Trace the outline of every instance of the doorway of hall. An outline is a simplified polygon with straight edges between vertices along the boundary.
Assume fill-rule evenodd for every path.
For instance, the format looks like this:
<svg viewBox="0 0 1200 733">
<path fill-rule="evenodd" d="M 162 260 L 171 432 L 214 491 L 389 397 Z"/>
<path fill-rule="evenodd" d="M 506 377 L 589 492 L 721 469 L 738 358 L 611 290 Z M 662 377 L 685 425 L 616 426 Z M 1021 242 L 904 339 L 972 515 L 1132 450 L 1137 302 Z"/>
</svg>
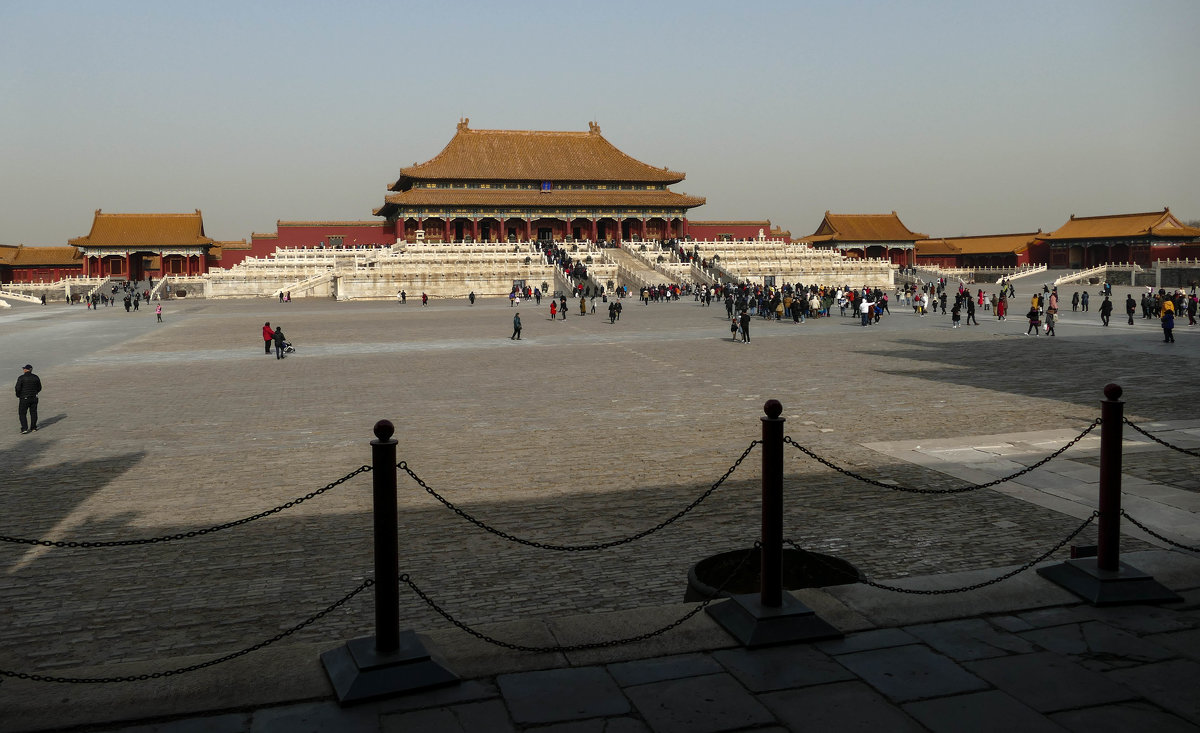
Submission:
<svg viewBox="0 0 1200 733">
<path fill-rule="evenodd" d="M 538 241 L 553 241 L 553 229 L 548 227 L 538 227 Z"/>
</svg>

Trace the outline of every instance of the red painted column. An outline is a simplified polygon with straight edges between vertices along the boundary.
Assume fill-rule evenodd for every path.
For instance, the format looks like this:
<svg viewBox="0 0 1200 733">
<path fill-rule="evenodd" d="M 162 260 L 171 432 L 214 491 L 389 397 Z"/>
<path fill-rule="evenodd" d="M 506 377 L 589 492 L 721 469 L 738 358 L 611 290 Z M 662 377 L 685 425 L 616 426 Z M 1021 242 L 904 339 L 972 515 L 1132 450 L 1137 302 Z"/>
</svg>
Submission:
<svg viewBox="0 0 1200 733">
<path fill-rule="evenodd" d="M 591 241 L 594 242 L 598 241 L 598 223 L 596 217 L 592 216 L 590 224 L 591 224 L 590 229 Z"/>
<path fill-rule="evenodd" d="M 479 239 L 480 233 L 479 221 L 477 217 L 473 217 L 472 222 L 472 237 L 474 242 L 478 243 Z"/>
<path fill-rule="evenodd" d="M 684 238 L 688 236 L 688 221 L 686 217 L 682 217 L 681 230 L 682 228 L 681 234 Z"/>
</svg>

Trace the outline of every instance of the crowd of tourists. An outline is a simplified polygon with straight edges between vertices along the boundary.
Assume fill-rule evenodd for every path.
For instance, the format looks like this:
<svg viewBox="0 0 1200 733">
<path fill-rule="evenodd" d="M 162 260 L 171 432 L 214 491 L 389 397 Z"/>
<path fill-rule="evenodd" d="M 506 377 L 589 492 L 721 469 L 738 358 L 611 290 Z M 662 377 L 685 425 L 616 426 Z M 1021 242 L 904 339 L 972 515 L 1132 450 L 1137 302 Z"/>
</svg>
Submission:
<svg viewBox="0 0 1200 733">
<path fill-rule="evenodd" d="M 113 283 L 107 292 L 98 292 L 83 298 L 86 308 L 91 309 L 97 309 L 101 307 L 112 307 L 122 304 L 126 312 L 137 311 L 141 303 L 149 303 L 151 299 L 150 293 L 154 286 L 153 277 L 145 281 L 124 281 L 119 284 Z"/>
</svg>

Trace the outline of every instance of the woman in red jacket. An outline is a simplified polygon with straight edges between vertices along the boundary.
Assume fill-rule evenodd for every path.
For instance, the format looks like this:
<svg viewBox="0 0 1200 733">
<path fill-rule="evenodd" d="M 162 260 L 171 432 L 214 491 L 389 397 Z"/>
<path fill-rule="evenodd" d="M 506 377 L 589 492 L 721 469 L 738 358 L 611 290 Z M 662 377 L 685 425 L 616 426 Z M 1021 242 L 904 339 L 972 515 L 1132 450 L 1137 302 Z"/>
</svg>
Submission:
<svg viewBox="0 0 1200 733">
<path fill-rule="evenodd" d="M 266 322 L 263 327 L 263 336 L 265 347 L 265 353 L 270 356 L 271 350 L 274 334 L 269 322 Z"/>
</svg>

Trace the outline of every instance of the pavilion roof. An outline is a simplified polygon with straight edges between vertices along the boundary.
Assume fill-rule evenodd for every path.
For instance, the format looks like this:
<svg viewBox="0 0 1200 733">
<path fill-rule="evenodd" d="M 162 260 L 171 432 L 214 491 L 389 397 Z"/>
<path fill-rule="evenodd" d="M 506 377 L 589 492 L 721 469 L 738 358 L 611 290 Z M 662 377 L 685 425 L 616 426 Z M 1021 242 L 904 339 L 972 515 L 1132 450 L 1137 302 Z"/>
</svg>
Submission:
<svg viewBox="0 0 1200 733">
<path fill-rule="evenodd" d="M 384 215 L 401 206 L 451 207 L 456 206 L 488 206 L 530 208 L 592 207 L 628 206 L 663 208 L 690 208 L 705 204 L 704 198 L 662 190 L 625 191 L 615 190 L 579 190 L 557 189 L 549 191 L 497 189 L 429 189 L 421 188 L 389 194 L 385 198 L 385 205 L 376 211 L 376 215 Z"/>
<path fill-rule="evenodd" d="M 935 238 L 923 239 L 915 242 L 917 256 L 944 254 L 954 255 L 965 254 L 1015 254 L 1026 250 L 1041 234 L 1040 230 L 1037 232 Z"/>
<path fill-rule="evenodd" d="M 191 214 L 104 214 L 97 208 L 89 235 L 68 240 L 70 244 L 78 246 L 129 246 L 212 245 L 215 241 L 205 235 L 200 209 Z"/>
<path fill-rule="evenodd" d="M 1162 211 L 1085 217 L 1077 217 L 1073 214 L 1065 224 L 1053 232 L 1040 235 L 1039 239 L 1050 241 L 1064 240 L 1143 237 L 1148 236 L 1172 238 L 1191 238 L 1200 237 L 1200 229 L 1186 226 L 1171 213 L 1167 206 Z"/>
<path fill-rule="evenodd" d="M 17 267 L 28 266 L 69 265 L 76 265 L 81 258 L 79 250 L 72 246 L 54 246 L 0 245 L 0 264 Z"/>
<path fill-rule="evenodd" d="M 648 165 L 620 151 L 602 136 L 598 124 L 590 123 L 588 132 L 559 131 L 473 130 L 468 127 L 469 120 L 464 119 L 458 124 L 456 134 L 441 152 L 430 160 L 401 169 L 399 179 L 390 186 L 390 190 L 404 190 L 414 180 L 487 180 L 640 182 L 669 184 L 681 182 L 686 174 Z"/>
<path fill-rule="evenodd" d="M 821 224 L 813 234 L 798 241 L 817 242 L 861 242 L 912 241 L 927 239 L 928 235 L 911 231 L 901 221 L 894 210 L 889 214 L 833 214 L 826 210 Z"/>
<path fill-rule="evenodd" d="M 240 240 L 224 241 L 218 241 L 209 249 L 208 254 L 220 259 L 225 251 L 242 250 L 250 250 L 253 246 L 244 239 Z"/>
</svg>

